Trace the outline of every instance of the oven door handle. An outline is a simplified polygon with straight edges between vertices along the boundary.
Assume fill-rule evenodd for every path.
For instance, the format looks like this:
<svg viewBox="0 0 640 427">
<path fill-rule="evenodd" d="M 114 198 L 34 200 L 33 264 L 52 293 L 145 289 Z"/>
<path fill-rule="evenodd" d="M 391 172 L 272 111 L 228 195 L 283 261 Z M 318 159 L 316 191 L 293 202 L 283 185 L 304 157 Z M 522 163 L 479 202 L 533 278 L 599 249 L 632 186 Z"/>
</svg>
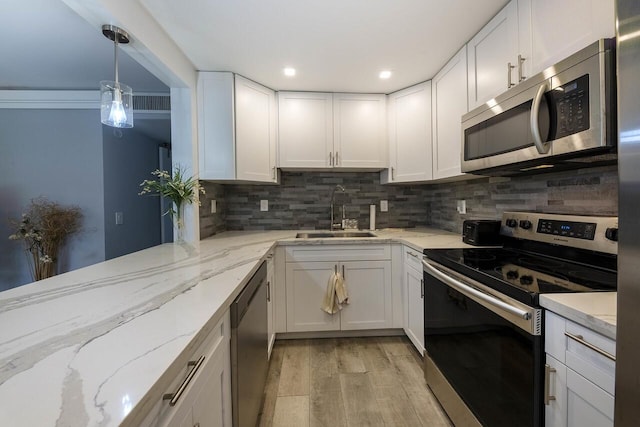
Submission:
<svg viewBox="0 0 640 427">
<path fill-rule="evenodd" d="M 470 294 L 486 303 L 497 307 L 511 314 L 519 317 L 527 321 L 531 319 L 531 313 L 514 306 L 493 296 L 481 291 L 445 274 L 434 266 L 427 260 L 422 260 L 423 266 L 426 271 L 453 288 L 463 293 Z"/>
</svg>

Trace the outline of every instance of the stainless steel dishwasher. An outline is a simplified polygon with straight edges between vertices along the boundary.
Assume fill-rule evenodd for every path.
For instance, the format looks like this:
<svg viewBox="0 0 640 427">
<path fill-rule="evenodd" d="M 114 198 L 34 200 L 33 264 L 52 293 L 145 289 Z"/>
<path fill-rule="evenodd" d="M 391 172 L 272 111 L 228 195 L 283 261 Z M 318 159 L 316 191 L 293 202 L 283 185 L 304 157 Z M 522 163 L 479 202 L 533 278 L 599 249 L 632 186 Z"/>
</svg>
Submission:
<svg viewBox="0 0 640 427">
<path fill-rule="evenodd" d="M 268 296 L 267 266 L 264 261 L 231 306 L 231 374 L 233 427 L 255 427 L 261 407 L 268 368 L 267 294 Z"/>
</svg>

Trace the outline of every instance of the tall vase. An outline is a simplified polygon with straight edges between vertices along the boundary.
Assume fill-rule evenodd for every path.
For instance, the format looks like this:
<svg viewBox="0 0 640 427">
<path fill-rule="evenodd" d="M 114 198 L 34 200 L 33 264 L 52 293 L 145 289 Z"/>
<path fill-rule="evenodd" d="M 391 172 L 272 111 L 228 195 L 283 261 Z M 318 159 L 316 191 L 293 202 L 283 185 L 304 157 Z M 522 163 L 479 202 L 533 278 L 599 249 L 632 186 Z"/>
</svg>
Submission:
<svg viewBox="0 0 640 427">
<path fill-rule="evenodd" d="M 184 236 L 185 232 L 184 217 L 184 204 L 180 203 L 182 204 L 176 205 L 176 212 L 174 220 L 174 227 L 176 231 L 175 236 L 175 243 L 183 243 L 185 240 Z"/>
</svg>

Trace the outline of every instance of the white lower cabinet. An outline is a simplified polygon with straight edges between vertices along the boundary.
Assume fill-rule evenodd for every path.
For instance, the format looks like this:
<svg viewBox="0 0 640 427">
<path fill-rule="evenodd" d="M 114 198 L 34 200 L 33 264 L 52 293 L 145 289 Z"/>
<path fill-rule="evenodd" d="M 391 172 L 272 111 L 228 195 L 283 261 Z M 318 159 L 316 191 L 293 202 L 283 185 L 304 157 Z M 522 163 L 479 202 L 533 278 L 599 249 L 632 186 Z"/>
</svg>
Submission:
<svg viewBox="0 0 640 427">
<path fill-rule="evenodd" d="M 276 323 L 274 305 L 275 307 L 275 294 L 276 290 L 275 281 L 275 270 L 274 253 L 267 254 L 267 320 L 268 342 L 268 357 L 270 358 L 272 349 L 275 342 L 276 332 Z"/>
<path fill-rule="evenodd" d="M 405 314 L 404 329 L 406 334 L 420 354 L 424 355 L 425 344 L 424 335 L 424 291 L 423 272 L 421 268 L 421 263 L 422 253 L 405 247 L 403 253 L 404 262 L 403 269 L 403 283 L 405 299 Z"/>
<path fill-rule="evenodd" d="M 614 408 L 615 342 L 609 338 L 555 314 L 546 311 L 545 342 L 546 354 L 545 381 L 545 426 L 550 427 L 562 427 L 595 426 L 602 427 L 613 426 Z"/>
<path fill-rule="evenodd" d="M 346 244 L 338 247 L 326 246 L 325 248 L 293 246 L 287 250 L 287 257 L 285 278 L 286 286 L 286 312 L 287 332 L 302 332 L 376 329 L 392 328 L 393 324 L 393 315 L 390 249 L 388 245 L 369 245 L 351 249 Z M 329 280 L 336 271 L 340 271 L 344 276 L 349 298 L 349 304 L 344 305 L 342 311 L 331 316 L 321 309 Z"/>
<path fill-rule="evenodd" d="M 211 331 L 205 340 L 192 354 L 185 366 L 168 387 L 166 395 L 175 395 L 174 400 L 164 399 L 158 401 L 142 424 L 143 427 L 228 427 L 232 426 L 230 347 L 230 326 L 229 311 Z"/>
</svg>

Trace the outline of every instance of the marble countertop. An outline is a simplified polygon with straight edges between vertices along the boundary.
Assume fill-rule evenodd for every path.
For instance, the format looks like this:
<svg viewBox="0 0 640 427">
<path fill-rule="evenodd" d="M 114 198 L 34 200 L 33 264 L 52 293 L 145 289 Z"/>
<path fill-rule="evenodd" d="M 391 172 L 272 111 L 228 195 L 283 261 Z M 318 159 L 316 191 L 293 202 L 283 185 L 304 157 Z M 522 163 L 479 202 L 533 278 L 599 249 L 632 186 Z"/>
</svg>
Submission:
<svg viewBox="0 0 640 427">
<path fill-rule="evenodd" d="M 617 300 L 617 292 L 592 292 L 590 293 L 580 293 L 550 294 L 540 295 L 540 303 L 544 308 L 591 329 L 615 340 L 616 336 Z"/>
<path fill-rule="evenodd" d="M 418 250 L 430 247 L 465 247 L 459 234 L 432 229 L 376 230 L 376 238 L 353 239 L 294 239 L 296 231 L 225 232 L 192 245 L 165 244 L 0 293 L 0 402 L 0 426 L 101 426 L 136 425 L 144 414 L 144 409 L 161 397 L 171 367 L 183 366 L 188 350 L 199 345 L 207 326 L 218 322 L 261 261 L 275 244 L 341 244 L 395 242 L 404 243 Z"/>
</svg>

